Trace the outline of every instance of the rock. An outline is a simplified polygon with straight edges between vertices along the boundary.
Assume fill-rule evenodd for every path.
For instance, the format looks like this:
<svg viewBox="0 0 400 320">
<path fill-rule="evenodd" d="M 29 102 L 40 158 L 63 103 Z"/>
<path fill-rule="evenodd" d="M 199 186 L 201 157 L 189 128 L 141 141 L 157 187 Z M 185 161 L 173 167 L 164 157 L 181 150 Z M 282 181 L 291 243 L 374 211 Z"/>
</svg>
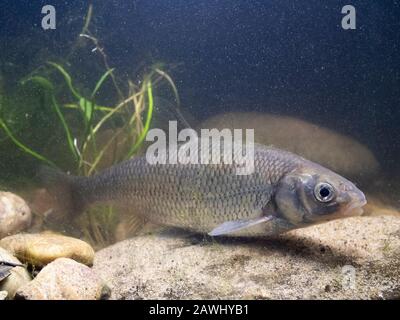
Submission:
<svg viewBox="0 0 400 320">
<path fill-rule="evenodd" d="M 30 226 L 32 218 L 31 212 L 29 208 L 23 199 L 14 194 L 7 192 L 0 192 L 0 239 L 9 235 L 12 235 L 25 230 Z"/>
<path fill-rule="evenodd" d="M 267 145 L 272 145 L 293 152 L 333 170 L 347 177 L 353 178 L 364 179 L 368 177 L 374 177 L 379 170 L 379 165 L 375 157 L 368 148 L 351 138 L 308 122 L 294 118 L 269 114 L 252 112 L 234 112 L 230 113 L 222 114 L 210 118 L 201 124 L 198 128 L 214 128 L 221 129 L 225 128 L 234 129 L 255 129 L 255 142 Z"/>
<path fill-rule="evenodd" d="M 3 300 L 5 300 L 7 298 L 8 294 L 8 292 L 6 291 L 0 291 L 0 301 Z"/>
<path fill-rule="evenodd" d="M 0 246 L 8 250 L 22 261 L 37 267 L 41 267 L 61 257 L 69 258 L 90 266 L 93 264 L 94 255 L 94 251 L 92 247 L 84 241 L 77 239 L 53 233 L 45 232 L 44 233 L 34 234 L 21 234 L 10 236 L 0 240 Z"/>
<path fill-rule="evenodd" d="M 93 268 L 110 286 L 113 299 L 379 299 L 387 297 L 400 298 L 396 293 L 400 292 L 400 217 L 355 217 L 331 222 L 293 231 L 275 238 L 265 239 L 220 239 L 206 240 L 201 236 L 176 235 L 169 233 L 141 236 L 121 242 L 97 252 Z"/>
<path fill-rule="evenodd" d="M 103 298 L 108 294 L 108 289 L 103 282 L 92 269 L 71 259 L 63 258 L 59 258 L 42 269 L 34 280 L 19 289 L 16 294 L 16 299 L 31 300 L 95 300 Z"/>
<path fill-rule="evenodd" d="M 11 299 L 13 298 L 17 290 L 22 286 L 31 281 L 31 277 L 27 270 L 23 267 L 14 267 L 9 271 L 10 275 L 2 281 L 0 283 L 0 291 L 4 291 L 8 293 L 8 298 Z M 10 253 L 4 249 L 0 247 L 0 261 L 4 261 L 16 264 L 21 264 L 21 262 Z"/>
</svg>

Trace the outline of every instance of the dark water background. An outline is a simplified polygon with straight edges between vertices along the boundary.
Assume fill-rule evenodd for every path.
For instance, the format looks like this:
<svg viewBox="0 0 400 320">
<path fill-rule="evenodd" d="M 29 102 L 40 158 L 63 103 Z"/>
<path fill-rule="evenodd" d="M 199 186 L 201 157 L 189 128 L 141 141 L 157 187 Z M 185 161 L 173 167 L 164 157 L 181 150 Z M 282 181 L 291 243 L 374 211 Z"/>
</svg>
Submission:
<svg viewBox="0 0 400 320">
<path fill-rule="evenodd" d="M 206 118 L 217 113 L 231 110 L 272 112 L 302 118 L 356 138 L 371 149 L 389 176 L 400 176 L 400 1 L 291 1 L 287 0 L 253 1 L 156 0 L 121 1 L 94 1 L 93 31 L 105 47 L 111 65 L 127 76 L 132 76 L 140 66 L 158 62 L 176 65 L 170 72 L 177 85 L 183 105 L 197 118 Z M 65 56 L 81 29 L 89 1 L 4 1 L 0 2 L 0 66 L 6 90 L 13 90 L 19 80 L 48 59 Z M 94 83 L 100 75 L 92 73 L 91 64 L 99 61 L 99 55 L 88 48 L 85 54 L 75 58 L 75 73 L 79 79 Z M 46 4 L 55 5 L 57 12 L 57 30 L 41 30 L 41 7 Z M 357 30 L 346 30 L 341 29 L 341 8 L 348 3 L 354 5 L 357 11 Z M 0 171 L 2 176 L 21 169 L 10 167 L 10 160 L 3 151 Z"/>
</svg>

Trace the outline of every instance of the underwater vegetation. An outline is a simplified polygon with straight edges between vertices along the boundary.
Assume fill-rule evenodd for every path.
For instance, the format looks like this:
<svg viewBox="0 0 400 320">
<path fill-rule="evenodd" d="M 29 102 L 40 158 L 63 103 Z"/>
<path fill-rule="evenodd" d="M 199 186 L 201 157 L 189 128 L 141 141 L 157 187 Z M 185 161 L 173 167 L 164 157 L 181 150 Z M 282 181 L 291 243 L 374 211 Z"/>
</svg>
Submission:
<svg viewBox="0 0 400 320">
<path fill-rule="evenodd" d="M 68 62 L 68 57 L 58 59 L 64 62 L 46 61 L 39 67 L 19 81 L 20 90 L 28 92 L 28 99 L 18 103 L 17 94 L 8 96 L 6 91 L 0 87 L 0 113 L 1 143 L 15 146 L 28 162 L 34 160 L 37 168 L 42 165 L 49 166 L 67 172 L 82 176 L 90 176 L 99 171 L 102 161 L 106 156 L 111 165 L 132 157 L 140 150 L 150 126 L 154 112 L 154 90 L 163 82 L 170 86 L 178 104 L 177 90 L 170 76 L 157 65 L 146 69 L 138 80 L 124 83 L 114 68 L 110 67 L 105 50 L 89 28 L 94 8 L 90 6 L 78 41 L 88 41 L 100 55 L 102 64 L 99 68 L 102 72 L 95 84 L 75 82 L 73 73 L 68 69 L 77 69 Z M 112 241 L 113 231 L 117 224 L 116 211 L 112 206 L 97 208 L 93 208 L 80 218 L 79 224 L 85 236 L 90 242 L 104 245 Z M 25 109 L 31 107 L 46 113 L 44 117 L 35 119 L 35 129 L 48 128 L 46 140 L 51 140 L 53 145 L 59 145 L 58 152 L 46 153 L 49 148 L 44 148 L 26 137 L 27 121 L 21 114 L 22 108 L 16 107 L 23 104 Z M 112 88 L 113 92 L 110 96 L 115 97 L 114 103 L 108 104 L 102 103 L 99 92 L 107 82 L 111 85 L 105 90 Z M 116 148 L 116 141 L 126 147 Z M 113 134 L 105 135 L 110 129 Z M 39 102 L 33 102 L 36 97 Z M 55 136 L 58 140 L 52 140 Z"/>
</svg>

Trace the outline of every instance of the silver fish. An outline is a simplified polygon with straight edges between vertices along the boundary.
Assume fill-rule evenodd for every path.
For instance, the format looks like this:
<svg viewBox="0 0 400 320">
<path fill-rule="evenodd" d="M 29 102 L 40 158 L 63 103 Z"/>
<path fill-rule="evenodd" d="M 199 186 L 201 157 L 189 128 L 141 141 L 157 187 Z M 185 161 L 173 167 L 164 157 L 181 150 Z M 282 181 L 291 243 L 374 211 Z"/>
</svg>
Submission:
<svg viewBox="0 0 400 320">
<path fill-rule="evenodd" d="M 75 212 L 94 203 L 119 203 L 127 205 L 140 215 L 157 224 L 178 227 L 215 236 L 259 236 L 274 235 L 295 229 L 335 219 L 348 217 L 361 214 L 366 201 L 364 194 L 351 182 L 336 173 L 292 153 L 274 148 L 256 144 L 254 148 L 254 173 L 246 175 L 236 175 L 236 164 L 150 164 L 144 156 L 135 158 L 114 166 L 92 177 L 76 177 L 67 175 L 53 174 L 52 181 L 62 182 L 65 187 L 62 193 L 70 195 L 70 199 L 75 205 Z"/>
</svg>

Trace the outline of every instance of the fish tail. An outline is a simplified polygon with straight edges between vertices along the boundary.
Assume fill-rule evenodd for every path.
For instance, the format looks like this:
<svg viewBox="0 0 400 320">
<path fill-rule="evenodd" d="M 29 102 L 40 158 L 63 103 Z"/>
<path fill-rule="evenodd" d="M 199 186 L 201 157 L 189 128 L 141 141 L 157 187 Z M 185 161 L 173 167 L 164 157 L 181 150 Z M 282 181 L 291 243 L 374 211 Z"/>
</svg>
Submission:
<svg viewBox="0 0 400 320">
<path fill-rule="evenodd" d="M 85 209 L 88 203 L 85 198 L 85 193 L 82 188 L 84 177 L 73 176 L 65 173 L 60 170 L 45 166 L 39 168 L 39 179 L 41 184 L 49 193 L 57 205 L 58 209 L 56 213 L 60 216 L 68 215 L 68 216 L 72 217 L 80 215 Z"/>
</svg>

